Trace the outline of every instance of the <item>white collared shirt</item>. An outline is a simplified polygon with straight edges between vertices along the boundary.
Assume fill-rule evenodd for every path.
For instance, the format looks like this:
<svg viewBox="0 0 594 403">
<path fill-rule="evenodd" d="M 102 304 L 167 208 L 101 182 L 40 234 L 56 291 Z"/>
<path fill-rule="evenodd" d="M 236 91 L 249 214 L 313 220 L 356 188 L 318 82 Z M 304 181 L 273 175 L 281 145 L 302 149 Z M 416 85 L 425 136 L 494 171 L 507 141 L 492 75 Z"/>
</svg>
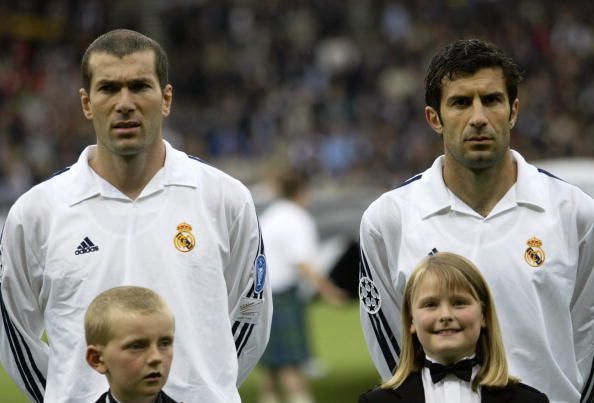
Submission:
<svg viewBox="0 0 594 403">
<path fill-rule="evenodd" d="M 426 403 L 481 403 L 481 390 L 480 385 L 475 393 L 471 387 L 471 383 L 478 373 L 481 365 L 477 364 L 473 368 L 470 382 L 465 381 L 452 374 L 449 374 L 437 383 L 433 383 L 429 368 L 424 367 L 421 371 L 425 400 Z M 425 357 L 432 362 L 439 362 L 427 355 Z M 461 359 L 470 359 L 476 355 L 472 355 Z"/>
<path fill-rule="evenodd" d="M 389 379 L 398 361 L 402 330 L 400 321 L 403 293 L 407 278 L 420 260 L 433 250 L 457 253 L 473 261 L 486 279 L 493 293 L 511 375 L 519 377 L 522 382 L 545 392 L 553 403 L 574 403 L 579 401 L 585 384 L 590 386 L 582 397 L 591 396 L 593 386 L 594 326 L 594 200 L 580 189 L 539 170 L 525 161 L 520 154 L 512 150 L 512 155 L 517 165 L 517 181 L 486 217 L 482 217 L 449 191 L 443 180 L 443 156 L 438 158 L 430 168 L 377 199 L 363 214 L 360 235 L 362 264 L 360 276 L 361 322 L 370 353 L 383 380 Z"/>
</svg>

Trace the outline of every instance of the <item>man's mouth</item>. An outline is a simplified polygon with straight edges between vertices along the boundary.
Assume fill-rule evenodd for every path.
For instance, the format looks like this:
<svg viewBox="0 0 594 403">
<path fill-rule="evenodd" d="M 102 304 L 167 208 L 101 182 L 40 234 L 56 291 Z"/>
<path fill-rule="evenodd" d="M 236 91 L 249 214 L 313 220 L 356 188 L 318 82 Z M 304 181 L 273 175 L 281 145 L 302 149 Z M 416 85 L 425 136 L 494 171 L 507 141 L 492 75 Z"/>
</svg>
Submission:
<svg viewBox="0 0 594 403">
<path fill-rule="evenodd" d="M 489 136 L 484 135 L 481 135 L 477 136 L 473 136 L 466 139 L 465 141 L 470 142 L 477 142 L 490 141 L 493 139 Z"/>
<path fill-rule="evenodd" d="M 123 129 L 139 127 L 140 125 L 141 124 L 137 121 L 133 120 L 128 120 L 124 121 L 118 121 L 113 124 L 112 127 L 118 129 Z"/>
</svg>

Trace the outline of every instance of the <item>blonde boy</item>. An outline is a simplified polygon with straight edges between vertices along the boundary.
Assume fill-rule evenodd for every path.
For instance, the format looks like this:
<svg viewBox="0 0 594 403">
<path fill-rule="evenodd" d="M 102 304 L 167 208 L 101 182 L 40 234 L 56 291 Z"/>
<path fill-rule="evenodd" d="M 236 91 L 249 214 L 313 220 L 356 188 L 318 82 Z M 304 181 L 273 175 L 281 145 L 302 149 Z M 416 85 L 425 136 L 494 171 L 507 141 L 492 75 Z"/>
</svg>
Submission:
<svg viewBox="0 0 594 403">
<path fill-rule="evenodd" d="M 155 292 L 146 288 L 131 286 L 123 286 L 110 289 L 100 294 L 92 301 L 87 310 L 84 321 L 87 346 L 86 359 L 89 365 L 101 374 L 106 375 L 110 388 L 95 403 L 166 403 L 175 402 L 162 391 L 168 377 L 173 355 L 174 317 L 164 300 Z"/>
</svg>

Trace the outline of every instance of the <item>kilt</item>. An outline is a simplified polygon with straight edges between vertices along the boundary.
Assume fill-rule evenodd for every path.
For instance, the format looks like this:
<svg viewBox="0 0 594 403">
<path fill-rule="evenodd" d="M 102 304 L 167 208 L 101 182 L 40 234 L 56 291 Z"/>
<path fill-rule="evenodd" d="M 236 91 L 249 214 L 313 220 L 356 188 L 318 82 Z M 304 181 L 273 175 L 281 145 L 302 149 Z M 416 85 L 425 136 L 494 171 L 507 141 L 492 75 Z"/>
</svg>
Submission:
<svg viewBox="0 0 594 403">
<path fill-rule="evenodd" d="M 286 291 L 278 293 L 273 293 L 273 313 L 271 327 L 270 339 L 266 349 L 260 361 L 263 366 L 273 370 L 283 367 L 300 365 L 306 362 L 310 356 L 305 317 L 305 303 L 297 296 L 297 288 L 292 288 Z"/>
</svg>

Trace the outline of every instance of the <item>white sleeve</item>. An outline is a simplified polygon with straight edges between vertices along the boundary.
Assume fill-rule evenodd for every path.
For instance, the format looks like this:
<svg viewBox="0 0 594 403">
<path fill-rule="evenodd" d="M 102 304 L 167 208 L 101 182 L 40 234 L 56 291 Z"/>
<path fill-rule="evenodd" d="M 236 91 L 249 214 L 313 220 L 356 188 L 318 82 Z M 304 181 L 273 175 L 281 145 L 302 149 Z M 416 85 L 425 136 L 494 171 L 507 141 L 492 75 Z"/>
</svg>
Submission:
<svg viewBox="0 0 594 403">
<path fill-rule="evenodd" d="M 574 337 L 575 351 L 577 364 L 583 380 L 581 401 L 588 402 L 594 400 L 594 336 L 592 332 L 594 325 L 594 214 L 594 208 L 590 208 L 591 215 L 588 219 L 589 226 L 585 234 L 579 241 L 579 258 L 575 290 L 572 300 L 571 313 Z"/>
<path fill-rule="evenodd" d="M 6 371 L 22 391 L 34 402 L 42 402 L 45 388 L 49 353 L 48 345 L 41 340 L 43 330 L 43 314 L 39 304 L 39 298 L 42 281 L 42 268 L 32 245 L 35 241 L 28 236 L 27 229 L 18 216 L 16 206 L 9 213 L 0 237 L 0 304 L 2 316 L 2 326 L 0 326 L 0 358 Z"/>
<path fill-rule="evenodd" d="M 382 379 L 386 380 L 390 378 L 394 371 L 399 360 L 400 350 L 399 342 L 401 333 L 401 299 L 392 282 L 388 261 L 386 246 L 383 236 L 374 225 L 374 216 L 379 211 L 369 208 L 363 216 L 360 229 L 360 261 L 359 281 L 360 315 L 363 332 L 372 359 Z M 399 227 L 393 229 L 399 231 Z M 394 245 L 390 247 L 398 247 Z"/>
<path fill-rule="evenodd" d="M 230 261 L 225 270 L 225 277 L 229 294 L 229 307 L 230 317 L 238 358 L 238 373 L 237 386 L 241 385 L 258 362 L 266 347 L 269 338 L 272 314 L 272 300 L 264 250 L 264 246 L 253 202 L 249 192 L 246 188 L 245 201 L 229 232 L 230 242 Z"/>
</svg>

